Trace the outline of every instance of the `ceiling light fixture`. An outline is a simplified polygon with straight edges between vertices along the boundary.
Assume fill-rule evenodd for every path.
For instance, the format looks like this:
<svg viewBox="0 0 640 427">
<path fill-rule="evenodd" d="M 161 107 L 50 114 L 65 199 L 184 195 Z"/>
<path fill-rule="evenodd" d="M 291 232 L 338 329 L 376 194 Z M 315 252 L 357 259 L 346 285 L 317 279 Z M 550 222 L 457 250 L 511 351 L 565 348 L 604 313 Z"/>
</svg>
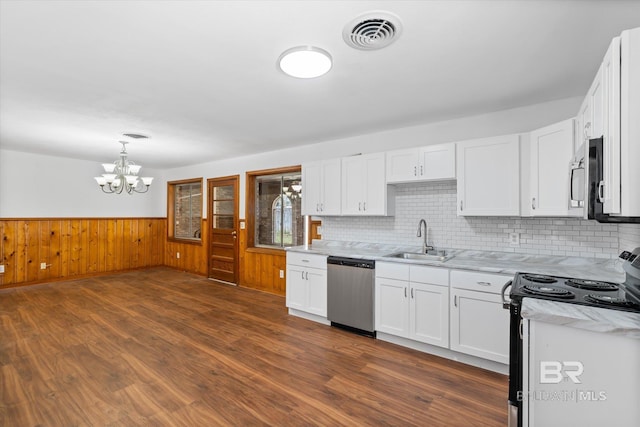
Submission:
<svg viewBox="0 0 640 427">
<path fill-rule="evenodd" d="M 127 158 L 128 154 L 126 148 L 127 141 L 119 141 L 122 145 L 122 150 L 120 153 L 120 158 L 112 163 L 102 163 L 105 173 L 95 179 L 100 186 L 103 192 L 120 194 L 125 190 L 128 194 L 137 193 L 143 193 L 147 192 L 152 182 L 153 177 L 137 177 L 142 165 L 137 165 Z"/>
<path fill-rule="evenodd" d="M 278 65 L 281 70 L 288 75 L 298 78 L 313 78 L 321 76 L 327 73 L 332 68 L 332 59 L 330 54 L 325 50 L 312 46 L 299 46 L 287 50 L 281 54 L 278 60 Z"/>
</svg>

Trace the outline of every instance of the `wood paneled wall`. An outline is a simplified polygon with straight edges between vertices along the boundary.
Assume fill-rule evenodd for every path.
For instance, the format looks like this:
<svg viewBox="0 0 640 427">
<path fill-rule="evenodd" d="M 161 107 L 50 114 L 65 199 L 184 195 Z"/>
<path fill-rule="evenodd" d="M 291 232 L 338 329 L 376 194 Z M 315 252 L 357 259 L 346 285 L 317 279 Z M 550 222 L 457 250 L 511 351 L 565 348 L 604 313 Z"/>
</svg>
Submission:
<svg viewBox="0 0 640 427">
<path fill-rule="evenodd" d="M 285 251 L 281 250 L 257 249 L 247 247 L 247 229 L 240 229 L 240 285 L 246 287 L 284 296 L 286 292 L 286 277 L 280 278 L 280 270 L 286 271 L 286 256 Z"/>
<path fill-rule="evenodd" d="M 208 221 L 203 217 L 201 225 L 201 242 L 195 243 L 187 243 L 180 241 L 172 240 L 168 240 L 165 248 L 164 265 L 181 270 L 186 271 L 205 276 L 208 276 L 208 261 L 207 257 L 208 239 L 209 235 L 208 230 Z M 179 252 L 180 258 L 176 257 Z"/>
<path fill-rule="evenodd" d="M 42 219 L 0 219 L 0 261 L 5 267 L 5 273 L 0 275 L 0 287 L 14 286 L 123 270 L 162 265 L 166 238 L 166 218 L 46 218 Z M 46 263 L 46 268 L 41 270 L 41 263 Z"/>
<path fill-rule="evenodd" d="M 9 287 L 125 270 L 162 265 L 206 276 L 208 272 L 207 261 L 208 233 L 203 231 L 201 244 L 167 240 L 167 222 L 165 218 L 47 218 L 43 219 L 0 219 L 0 263 L 5 266 L 5 273 L 0 275 L 0 288 Z M 280 270 L 286 271 L 286 253 L 280 250 L 257 250 L 247 247 L 247 228 L 240 230 L 240 272 L 239 285 L 283 296 L 286 292 L 286 278 L 280 278 Z M 312 238 L 319 238 L 316 227 L 321 224 L 315 221 L 312 225 Z M 202 230 L 209 230 L 206 217 L 202 222 Z M 47 269 L 40 269 L 40 263 L 46 263 Z"/>
</svg>

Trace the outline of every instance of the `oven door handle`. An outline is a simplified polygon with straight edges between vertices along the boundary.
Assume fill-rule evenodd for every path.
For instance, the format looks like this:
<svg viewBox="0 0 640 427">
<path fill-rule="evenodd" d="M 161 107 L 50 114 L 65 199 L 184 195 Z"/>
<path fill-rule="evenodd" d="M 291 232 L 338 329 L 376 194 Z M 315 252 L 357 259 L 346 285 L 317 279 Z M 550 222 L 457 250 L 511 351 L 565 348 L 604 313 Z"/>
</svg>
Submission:
<svg viewBox="0 0 640 427">
<path fill-rule="evenodd" d="M 501 292 L 502 304 L 504 309 L 510 309 L 511 303 L 510 301 L 506 299 L 506 291 L 510 286 L 511 288 L 513 280 L 510 280 L 503 286 Z"/>
</svg>

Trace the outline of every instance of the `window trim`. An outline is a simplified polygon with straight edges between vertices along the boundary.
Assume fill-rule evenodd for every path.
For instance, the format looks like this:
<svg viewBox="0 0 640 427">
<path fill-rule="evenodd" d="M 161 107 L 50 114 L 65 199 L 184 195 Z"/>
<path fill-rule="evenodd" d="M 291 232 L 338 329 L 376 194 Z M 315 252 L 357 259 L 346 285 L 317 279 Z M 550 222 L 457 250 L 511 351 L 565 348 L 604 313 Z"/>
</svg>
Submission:
<svg viewBox="0 0 640 427">
<path fill-rule="evenodd" d="M 204 196 L 203 177 L 196 178 L 172 181 L 167 181 L 167 240 L 170 241 L 196 245 L 202 245 L 203 243 L 202 235 L 203 217 L 203 208 L 201 202 L 200 209 L 200 214 L 201 222 L 200 226 L 201 234 L 200 238 L 187 238 L 175 237 L 175 189 L 177 185 L 192 184 L 200 184 L 203 196 L 202 200 L 204 201 Z"/>
<path fill-rule="evenodd" d="M 266 169 L 246 172 L 246 189 L 245 194 L 246 196 L 245 211 L 247 235 L 247 251 L 256 253 L 275 254 L 282 254 L 286 250 L 282 248 L 255 246 L 255 182 L 257 177 L 265 175 L 270 175 L 294 173 L 302 173 L 301 165 L 285 167 Z"/>
</svg>

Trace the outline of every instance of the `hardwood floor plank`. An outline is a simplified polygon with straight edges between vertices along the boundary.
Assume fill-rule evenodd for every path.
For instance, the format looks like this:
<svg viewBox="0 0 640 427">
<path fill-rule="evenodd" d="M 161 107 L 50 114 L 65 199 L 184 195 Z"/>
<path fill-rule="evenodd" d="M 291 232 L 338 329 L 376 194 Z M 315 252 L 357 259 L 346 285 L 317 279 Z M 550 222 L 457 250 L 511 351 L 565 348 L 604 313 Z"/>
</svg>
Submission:
<svg viewBox="0 0 640 427">
<path fill-rule="evenodd" d="M 0 426 L 274 426 L 358 426 L 365 425 L 414 426 L 500 426 L 506 423 L 507 377 L 288 315 L 282 297 L 217 283 L 198 276 L 165 268 L 153 268 L 105 276 L 26 287 L 0 290 Z"/>
</svg>

